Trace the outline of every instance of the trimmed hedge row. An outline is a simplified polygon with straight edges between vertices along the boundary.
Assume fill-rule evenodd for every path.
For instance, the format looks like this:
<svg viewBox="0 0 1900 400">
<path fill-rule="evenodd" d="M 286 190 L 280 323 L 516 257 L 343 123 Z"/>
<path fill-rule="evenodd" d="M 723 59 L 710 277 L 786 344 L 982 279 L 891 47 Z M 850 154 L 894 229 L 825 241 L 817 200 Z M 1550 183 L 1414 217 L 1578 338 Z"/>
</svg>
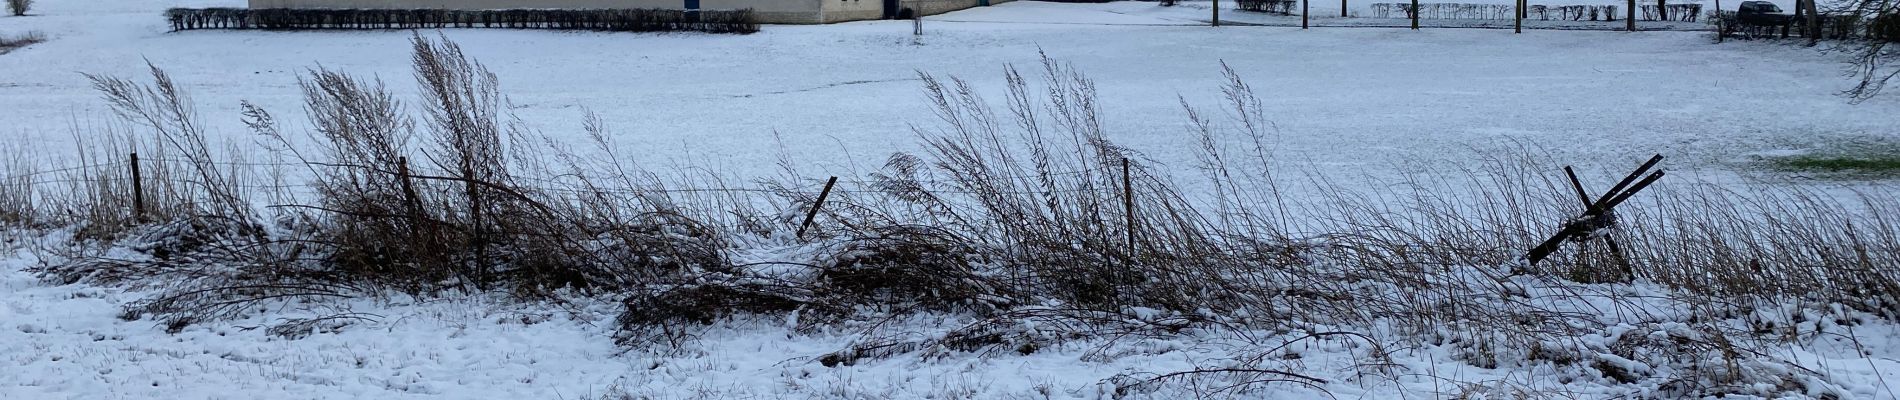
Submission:
<svg viewBox="0 0 1900 400">
<path fill-rule="evenodd" d="M 1240 10 L 1272 13 L 1279 14 L 1292 14 L 1293 10 L 1298 4 L 1297 0 L 1237 0 L 1238 6 Z"/>
<path fill-rule="evenodd" d="M 1652 4 L 1638 5 L 1641 20 L 1650 21 L 1664 20 L 1670 21 L 1696 22 L 1704 7 L 1700 4 L 1672 4 L 1662 7 Z M 1666 19 L 1660 11 L 1667 11 Z"/>
<path fill-rule="evenodd" d="M 468 28 L 547 29 L 646 32 L 669 31 L 690 31 L 714 33 L 756 33 L 760 28 L 751 10 L 687 11 L 683 10 L 641 9 L 554 10 L 550 9 L 472 10 L 413 9 L 314 9 L 172 8 L 164 13 L 174 30 L 213 29 L 260 29 L 283 30 L 318 29 L 399 29 Z"/>
<path fill-rule="evenodd" d="M 1510 20 L 1515 18 L 1515 6 L 1505 4 L 1430 3 L 1418 4 L 1417 12 L 1420 19 L 1467 19 L 1490 20 Z M 1605 21 L 1616 21 L 1619 7 L 1612 5 L 1580 5 L 1558 6 L 1532 5 L 1526 11 L 1526 19 L 1538 20 Z M 1409 18 L 1414 11 L 1411 4 L 1401 3 L 1377 3 L 1372 5 L 1373 16 L 1379 18 Z"/>
</svg>

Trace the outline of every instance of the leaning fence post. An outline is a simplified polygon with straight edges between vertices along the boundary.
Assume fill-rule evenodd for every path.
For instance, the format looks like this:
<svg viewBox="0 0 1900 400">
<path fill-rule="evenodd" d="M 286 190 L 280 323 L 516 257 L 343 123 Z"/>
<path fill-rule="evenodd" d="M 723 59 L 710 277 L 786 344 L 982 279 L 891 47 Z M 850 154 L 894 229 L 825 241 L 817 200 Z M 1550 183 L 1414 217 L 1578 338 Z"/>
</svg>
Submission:
<svg viewBox="0 0 1900 400">
<path fill-rule="evenodd" d="M 838 178 L 832 175 L 828 180 L 817 199 L 812 206 L 796 234 L 800 239 L 813 222 L 836 182 Z"/>
<path fill-rule="evenodd" d="M 143 191 L 141 168 L 138 154 L 135 152 L 129 154 L 130 165 L 131 181 L 133 196 L 133 209 L 134 221 L 140 223 L 145 222 L 145 203 Z"/>
<path fill-rule="evenodd" d="M 1614 226 L 1617 222 L 1613 212 L 1617 206 L 1664 176 L 1664 171 L 1656 171 L 1638 181 L 1636 181 L 1663 159 L 1662 155 L 1657 154 L 1633 171 L 1625 178 L 1592 202 L 1588 200 L 1587 192 L 1583 191 L 1580 182 L 1574 179 L 1574 172 L 1566 167 L 1566 174 L 1571 175 L 1573 185 L 1584 204 L 1586 211 L 1577 217 L 1570 220 L 1555 234 L 1529 251 L 1526 256 L 1531 265 L 1535 265 L 1558 248 L 1562 242 L 1575 239 L 1579 241 L 1586 240 L 1597 231 Z M 1613 250 L 1620 253 L 1620 248 Z"/>
</svg>

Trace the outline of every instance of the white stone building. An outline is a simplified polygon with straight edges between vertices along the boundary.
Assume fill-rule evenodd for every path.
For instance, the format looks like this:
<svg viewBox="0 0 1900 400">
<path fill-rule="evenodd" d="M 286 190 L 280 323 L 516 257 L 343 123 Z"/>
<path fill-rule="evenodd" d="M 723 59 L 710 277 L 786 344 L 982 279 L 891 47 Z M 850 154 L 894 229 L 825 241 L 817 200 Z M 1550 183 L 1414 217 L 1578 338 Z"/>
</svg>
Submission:
<svg viewBox="0 0 1900 400">
<path fill-rule="evenodd" d="M 1008 2 L 1014 0 L 249 0 L 249 8 L 427 9 L 622 9 L 645 8 L 720 10 L 751 8 L 755 11 L 761 23 L 776 24 L 812 24 L 897 17 L 900 10 L 908 8 L 927 16 L 973 7 Z"/>
</svg>

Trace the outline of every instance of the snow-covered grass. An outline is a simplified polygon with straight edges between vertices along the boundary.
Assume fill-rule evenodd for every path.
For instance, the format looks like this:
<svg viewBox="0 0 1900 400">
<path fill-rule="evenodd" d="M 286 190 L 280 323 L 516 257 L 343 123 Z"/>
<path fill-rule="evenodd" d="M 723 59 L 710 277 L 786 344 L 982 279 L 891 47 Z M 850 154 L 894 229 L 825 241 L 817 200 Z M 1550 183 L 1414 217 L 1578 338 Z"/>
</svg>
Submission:
<svg viewBox="0 0 1900 400">
<path fill-rule="evenodd" d="M 1695 306 L 1652 303 L 1643 309 L 1615 299 L 1662 299 L 1668 292 L 1645 286 L 1604 288 L 1598 305 L 1632 317 L 1597 334 L 1531 348 L 1448 325 L 1433 340 L 1416 344 L 1382 343 L 1383 349 L 1352 337 L 1303 338 L 1303 333 L 1256 332 L 1188 333 L 1169 338 L 1073 341 L 1029 355 L 915 354 L 828 368 L 814 360 L 861 339 L 854 330 L 809 332 L 782 318 L 748 318 L 696 329 L 696 340 L 675 348 L 629 350 L 612 345 L 612 301 L 534 303 L 484 296 L 423 300 L 405 298 L 287 306 L 256 317 L 168 334 L 148 323 L 118 320 L 119 306 L 138 294 L 84 285 L 49 286 L 20 270 L 35 261 L 32 253 L 20 251 L 7 258 L 0 279 L 7 294 L 0 303 L 1 396 L 40 399 L 436 398 L 701 399 L 752 398 L 982 398 L 987 399 L 1112 398 L 1118 381 L 1147 379 L 1167 372 L 1234 366 L 1243 358 L 1267 356 L 1267 365 L 1329 380 L 1320 387 L 1336 398 L 1669 398 L 1681 395 L 1655 388 L 1670 383 L 1650 378 L 1637 385 L 1621 384 L 1606 371 L 1622 369 L 1646 376 L 1720 376 L 1733 367 L 1747 384 L 1800 388 L 1791 393 L 1858 399 L 1893 399 L 1900 363 L 1891 358 L 1900 327 L 1868 315 L 1793 302 L 1735 318 L 1758 327 L 1766 321 L 1791 321 L 1774 329 L 1794 341 L 1735 344 L 1775 358 L 1747 358 L 1744 365 L 1723 365 L 1715 348 L 1687 353 L 1719 358 L 1701 361 L 1713 371 L 1669 371 L 1690 364 L 1663 359 L 1677 353 L 1656 345 L 1707 338 L 1689 325 L 1668 321 Z M 1136 398 L 1230 397 L 1291 399 L 1325 397 L 1314 388 L 1284 383 L 1248 386 L 1245 392 L 1213 392 L 1252 377 L 1203 377 L 1146 391 L 1124 392 Z M 266 334 L 263 327 L 286 319 L 339 312 L 367 313 L 373 320 L 311 328 L 311 335 L 292 340 Z M 956 321 L 893 320 L 892 330 L 934 326 Z M 1360 329 L 1376 337 L 1406 337 L 1375 327 Z M 1827 379 L 1812 382 L 1798 366 Z M 1579 304 L 1578 312 L 1610 312 Z"/>
<path fill-rule="evenodd" d="M 45 40 L 44 34 L 33 31 L 27 32 L 15 35 L 11 34 L 4 35 L 0 35 L 0 55 L 10 51 L 42 42 Z"/>
<path fill-rule="evenodd" d="M 1884 182 L 1775 189 L 1732 179 L 1739 159 L 1848 138 L 1891 136 L 1895 124 L 1878 113 L 1891 98 L 1851 105 L 1833 94 L 1835 59 L 1773 44 L 1708 44 L 1700 34 L 1657 33 L 1334 30 L 1160 26 L 1149 3 L 1085 5 L 1026 2 L 947 15 L 942 23 L 916 39 L 900 24 L 872 22 L 819 27 L 773 27 L 749 37 L 454 31 L 445 33 L 498 73 L 514 112 L 557 148 L 585 146 L 593 132 L 624 148 L 581 166 L 688 171 L 662 180 L 769 177 L 800 188 L 764 195 L 764 233 L 720 225 L 730 237 L 709 238 L 668 225 L 623 234 L 720 243 L 721 259 L 680 287 L 768 287 L 760 297 L 801 307 L 730 315 L 703 327 L 660 313 L 661 334 L 628 341 L 628 315 L 645 305 L 677 306 L 676 291 L 634 286 L 550 293 L 434 291 L 430 280 L 418 296 L 355 275 L 323 282 L 346 297 L 257 302 L 225 320 L 170 324 L 161 307 L 121 307 L 179 292 L 167 278 L 128 286 L 100 279 L 111 273 L 258 283 L 241 272 L 298 273 L 193 249 L 229 220 L 204 219 L 86 234 L 64 224 L 5 231 L 1 267 L 0 398 L 393 398 L 1074 398 L 1133 397 L 1550 398 L 1673 397 L 1718 393 L 1821 398 L 1894 398 L 1896 328 L 1881 288 L 1892 285 L 1893 207 Z M 4 67 L 45 64 L 0 90 L 12 127 L 37 145 L 111 155 L 93 125 L 144 135 L 154 128 L 103 124 L 95 83 L 72 71 L 134 78 L 147 73 L 137 54 L 170 71 L 199 109 L 211 140 L 237 143 L 229 153 L 256 161 L 277 145 L 242 125 L 236 100 L 250 100 L 285 117 L 274 128 L 304 132 L 298 79 L 314 64 L 353 74 L 379 74 L 413 113 L 426 108 L 427 88 L 408 85 L 412 33 L 159 32 L 151 3 L 104 2 L 53 8 L 31 28 L 56 32 L 52 42 L 0 57 Z M 1670 174 L 1707 168 L 1703 179 L 1672 180 L 1633 203 L 1626 250 L 1645 267 L 1636 283 L 1618 283 L 1617 273 L 1567 273 L 1507 262 L 1528 235 L 1542 235 L 1575 210 L 1553 166 L 1583 164 L 1592 186 L 1651 151 L 1671 155 Z M 1008 85 L 996 72 L 1005 62 L 1041 69 L 1038 47 L 1095 79 L 1088 97 L 1100 132 L 1052 122 L 1055 133 L 1087 133 L 1089 145 L 1054 145 L 1056 173 L 1018 180 L 940 176 L 959 170 L 1031 171 L 1033 139 L 983 139 L 973 111 L 1040 110 L 1050 122 L 1085 115 Z M 527 194 L 531 202 L 638 197 L 547 219 L 530 236 L 566 234 L 655 207 L 691 218 L 724 213 L 731 204 L 619 195 L 651 186 Z M 1116 177 L 1067 174 L 1123 154 L 1121 145 L 1136 151 L 1142 231 L 1123 248 Z M 815 176 L 849 179 L 811 239 L 790 237 Z M 273 249 L 300 249 L 300 240 L 339 246 L 322 220 L 272 219 Z M 424 183 L 422 209 L 445 226 L 462 226 L 455 185 Z M 88 161 L 21 146 L 0 166 L 23 171 Z M 1092 310 L 1089 276 L 1134 275 L 1107 302 L 1131 307 Z M 74 193 L 98 193 L 122 213 L 124 189 L 81 176 Z M 487 183 L 573 182 L 580 172 L 486 179 Z M 35 181 L 4 180 L 0 213 L 20 200 Z M 179 199 L 218 203 L 217 186 L 182 185 Z M 1263 188 L 1246 178 L 1270 172 L 1315 183 Z M 878 183 L 931 183 L 939 204 Z M 160 180 L 218 181 L 185 162 Z M 1213 205 L 1209 221 L 1164 213 L 1185 205 Z M 216 204 L 182 204 L 183 215 L 232 216 Z M 1240 92 L 1221 60 L 1260 97 L 1203 101 Z M 1573 256 L 1579 271 L 1609 271 L 1594 254 Z M 1213 154 L 1276 157 L 1273 162 L 1209 162 Z M 1287 207 L 1327 217 L 1283 226 Z M 944 74 L 964 76 L 981 102 L 962 95 Z M 421 234 L 373 244 L 368 247 L 428 244 Z M 905 180 L 921 168 L 950 183 Z M 947 309 L 916 313 L 883 307 L 913 304 Z M 534 252 L 528 258 L 573 260 L 574 254 Z M 624 237 L 586 238 L 610 251 Z M 333 141 L 291 146 L 312 155 Z M 1051 88 L 1075 83 L 1058 67 Z M 106 27 L 72 24 L 83 19 L 124 22 Z M 1203 118 L 1189 118 L 1177 102 L 1184 98 Z M 887 165 L 892 150 L 920 154 Z M 455 173 L 424 165 L 422 175 Z"/>
</svg>

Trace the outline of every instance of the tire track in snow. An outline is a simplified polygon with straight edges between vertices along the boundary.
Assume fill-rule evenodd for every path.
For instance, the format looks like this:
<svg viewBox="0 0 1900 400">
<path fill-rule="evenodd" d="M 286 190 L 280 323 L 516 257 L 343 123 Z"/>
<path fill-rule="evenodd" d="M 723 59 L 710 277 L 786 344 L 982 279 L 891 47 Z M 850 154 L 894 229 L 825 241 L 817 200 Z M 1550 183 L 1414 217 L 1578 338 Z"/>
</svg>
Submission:
<svg viewBox="0 0 1900 400">
<path fill-rule="evenodd" d="M 902 78 L 900 79 L 864 80 L 857 80 L 834 83 L 825 85 L 801 89 L 781 91 L 768 92 L 757 94 L 751 94 L 731 95 L 728 97 L 737 98 L 750 98 L 762 95 L 774 95 L 809 92 L 847 86 L 883 83 L 915 81 L 919 81 L 919 78 Z"/>
</svg>

